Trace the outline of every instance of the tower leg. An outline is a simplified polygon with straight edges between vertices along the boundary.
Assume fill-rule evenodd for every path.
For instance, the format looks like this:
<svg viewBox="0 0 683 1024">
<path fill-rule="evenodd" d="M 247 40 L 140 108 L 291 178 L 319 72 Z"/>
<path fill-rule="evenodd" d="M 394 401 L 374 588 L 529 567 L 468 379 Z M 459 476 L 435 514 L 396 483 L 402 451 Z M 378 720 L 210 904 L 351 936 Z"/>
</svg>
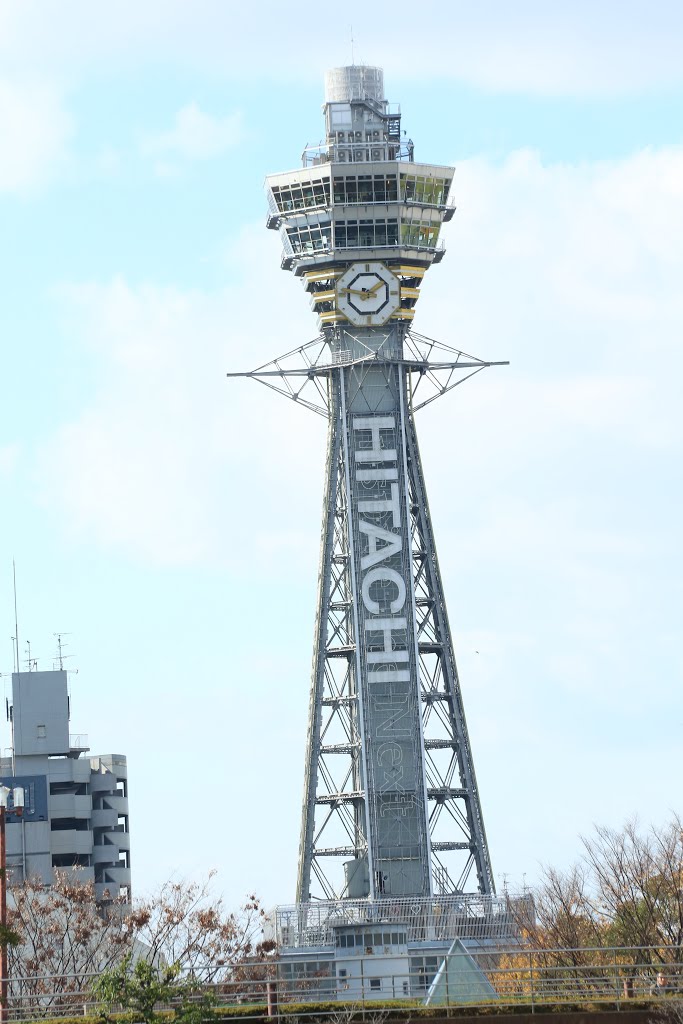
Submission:
<svg viewBox="0 0 683 1024">
<path fill-rule="evenodd" d="M 494 894 L 495 890 L 467 726 L 451 636 L 414 422 L 411 416 L 407 428 L 408 463 L 413 543 L 414 574 L 420 654 L 420 675 L 423 711 L 423 729 L 430 810 L 429 815 L 434 876 L 437 890 L 442 892 L 465 891 L 472 868 L 476 870 L 477 890 L 483 894 Z"/>
</svg>

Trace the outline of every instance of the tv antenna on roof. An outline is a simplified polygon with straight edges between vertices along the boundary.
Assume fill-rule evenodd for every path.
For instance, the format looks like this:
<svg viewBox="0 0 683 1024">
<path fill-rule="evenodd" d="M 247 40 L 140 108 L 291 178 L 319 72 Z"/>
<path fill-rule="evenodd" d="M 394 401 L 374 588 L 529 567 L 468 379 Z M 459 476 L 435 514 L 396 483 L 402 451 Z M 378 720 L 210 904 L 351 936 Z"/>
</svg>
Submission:
<svg viewBox="0 0 683 1024">
<path fill-rule="evenodd" d="M 60 632 L 53 634 L 57 639 L 57 660 L 59 664 L 59 669 L 63 671 L 63 661 L 69 658 L 73 657 L 73 655 L 64 655 L 64 648 L 70 645 L 62 643 L 62 637 L 66 635 L 71 635 L 71 633 Z"/>
<path fill-rule="evenodd" d="M 13 583 L 14 601 L 15 623 L 14 648 L 15 672 L 19 673 L 20 669 L 19 656 L 19 645 L 18 622 L 17 601 L 16 568 L 15 561 L 13 558 Z"/>
<path fill-rule="evenodd" d="M 27 639 L 26 644 L 27 659 L 26 661 L 28 673 L 32 671 L 37 670 L 37 658 L 32 658 L 31 653 L 31 642 Z"/>
</svg>

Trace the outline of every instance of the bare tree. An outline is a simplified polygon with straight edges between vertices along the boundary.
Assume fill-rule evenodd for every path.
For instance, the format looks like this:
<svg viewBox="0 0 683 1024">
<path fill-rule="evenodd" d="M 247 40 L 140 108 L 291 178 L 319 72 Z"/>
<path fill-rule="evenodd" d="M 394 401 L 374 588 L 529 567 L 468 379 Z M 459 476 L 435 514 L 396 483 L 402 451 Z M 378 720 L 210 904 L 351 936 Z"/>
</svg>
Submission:
<svg viewBox="0 0 683 1024">
<path fill-rule="evenodd" d="M 22 1008 L 48 1011 L 58 1004 L 66 1007 L 82 1001 L 82 992 L 88 992 L 93 975 L 112 966 L 128 953 L 132 946 L 132 932 L 122 925 L 123 904 L 114 900 L 105 910 L 97 905 L 93 882 L 82 882 L 66 872 L 56 872 L 52 886 L 46 886 L 38 879 L 29 879 L 10 889 L 8 899 L 8 921 L 19 941 L 8 949 L 11 999 Z"/>
<path fill-rule="evenodd" d="M 605 926 L 607 941 L 613 945 L 680 948 L 683 943 L 683 824 L 676 814 L 666 826 L 641 832 L 635 820 L 628 822 L 620 832 L 602 827 L 596 828 L 594 838 L 584 838 L 585 860 L 596 891 L 595 908 Z M 663 952 L 654 954 L 657 959 L 669 959 Z"/>
<path fill-rule="evenodd" d="M 235 985 L 236 974 L 247 965 L 263 963 L 275 944 L 264 939 L 265 913 L 254 894 L 235 912 L 226 911 L 222 897 L 215 895 L 212 888 L 213 872 L 203 882 L 168 881 L 155 894 L 138 901 L 131 908 L 117 899 L 103 905 L 96 902 L 93 883 L 81 881 L 75 872 L 56 872 L 52 886 L 46 886 L 38 879 L 30 879 L 10 890 L 7 922 L 18 937 L 18 944 L 9 948 L 10 996 L 14 1005 L 37 1015 L 55 1011 L 58 1004 L 66 1009 L 87 1002 L 95 978 L 103 972 L 110 972 L 126 959 L 144 960 L 160 970 L 175 969 L 181 979 L 191 977 L 206 983 L 223 981 Z"/>
<path fill-rule="evenodd" d="M 565 872 L 545 867 L 539 884 L 534 888 L 532 904 L 517 907 L 517 922 L 530 947 L 539 950 L 539 964 L 543 969 L 562 968 L 562 978 L 583 990 L 614 986 L 615 978 L 623 980 L 628 992 L 633 991 L 634 980 L 639 977 L 641 990 L 647 990 L 658 965 L 680 962 L 683 939 L 683 824 L 677 814 L 665 826 L 641 830 L 636 820 L 628 821 L 620 831 L 597 826 L 593 836 L 582 838 L 584 852 L 579 862 Z M 601 951 L 615 947 L 633 948 L 607 957 Z"/>
<path fill-rule="evenodd" d="M 261 960 L 275 947 L 275 943 L 264 938 L 266 915 L 257 897 L 251 894 L 236 912 L 226 911 L 222 897 L 216 897 L 212 890 L 213 871 L 203 882 L 171 881 L 164 883 L 156 893 L 136 904 L 127 921 L 127 926 L 148 951 L 145 955 L 152 961 L 180 965 L 182 971 L 212 982 L 228 978 L 236 966 Z"/>
</svg>

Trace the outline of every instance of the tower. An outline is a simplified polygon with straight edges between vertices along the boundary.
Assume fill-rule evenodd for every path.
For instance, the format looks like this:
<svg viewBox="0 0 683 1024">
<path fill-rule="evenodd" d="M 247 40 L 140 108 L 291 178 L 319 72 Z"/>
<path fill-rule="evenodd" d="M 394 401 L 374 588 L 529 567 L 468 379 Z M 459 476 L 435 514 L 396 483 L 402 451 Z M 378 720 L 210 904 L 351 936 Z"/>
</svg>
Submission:
<svg viewBox="0 0 683 1024">
<path fill-rule="evenodd" d="M 424 273 L 444 256 L 439 229 L 454 213 L 451 196 L 454 168 L 415 162 L 413 144 L 402 131 L 400 110 L 386 102 L 380 68 L 354 66 L 335 69 L 326 74 L 325 142 L 304 152 L 301 169 L 268 176 L 269 227 L 280 230 L 284 248 L 281 266 L 302 280 L 322 332 L 316 339 L 248 374 L 328 419 L 328 446 L 297 890 L 298 905 L 314 900 L 431 900 L 437 896 L 494 895 L 494 883 L 413 418 L 418 409 L 490 364 L 415 333 L 411 327 Z"/>
</svg>

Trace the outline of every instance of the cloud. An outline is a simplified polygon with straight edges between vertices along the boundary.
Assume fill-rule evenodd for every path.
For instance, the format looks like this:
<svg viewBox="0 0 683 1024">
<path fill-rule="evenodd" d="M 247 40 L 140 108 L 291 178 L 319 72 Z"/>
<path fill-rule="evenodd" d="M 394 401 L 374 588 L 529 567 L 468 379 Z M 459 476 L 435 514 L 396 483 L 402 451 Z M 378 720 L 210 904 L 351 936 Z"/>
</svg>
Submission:
<svg viewBox="0 0 683 1024">
<path fill-rule="evenodd" d="M 16 467 L 20 452 L 20 447 L 17 443 L 0 446 L 0 475 L 9 477 Z"/>
<path fill-rule="evenodd" d="M 14 81 L 0 78 L 0 192 L 27 193 L 44 185 L 56 174 L 67 158 L 67 146 L 73 131 L 72 119 L 63 106 L 61 96 L 56 88 L 43 82 Z"/>
<path fill-rule="evenodd" d="M 680 87 L 683 77 L 680 55 L 683 10 L 668 0 L 652 0 L 647 5 L 613 0 L 581 0 L 563 5 L 524 0 L 512 5 L 502 0 L 485 0 L 477 5 L 435 4 L 425 7 L 422 27 L 429 36 L 429 60 L 416 60 L 414 40 L 408 27 L 414 23 L 414 5 L 407 0 L 379 0 L 374 18 L 355 28 L 355 59 L 385 67 L 392 77 L 459 80 L 486 90 L 581 96 L 631 94 L 644 90 Z M 69 0 L 47 5 L 37 0 L 5 3 L 0 57 L 12 66 L 48 69 L 57 74 L 77 75 L 85 69 L 119 69 L 146 61 L 152 51 L 158 60 L 205 71 L 240 82 L 269 79 L 279 85 L 283 80 L 320 78 L 326 67 L 350 62 L 350 29 L 323 17 L 283 24 L 279 5 L 273 0 L 249 6 L 197 0 L 190 9 L 184 0 L 149 0 L 145 4 L 124 0 L 114 7 L 94 10 L 88 0 Z M 278 24 L 277 32 L 263 31 L 268 24 Z"/>
<path fill-rule="evenodd" d="M 484 357 L 510 358 L 512 367 L 489 370 L 418 415 L 435 508 L 462 507 L 464 487 L 477 524 L 460 544 L 461 517 L 447 517 L 441 541 L 448 560 L 531 566 L 579 588 L 586 583 L 576 568 L 615 558 L 640 558 L 645 542 L 633 515 L 649 515 L 654 484 L 637 481 L 678 460 L 683 438 L 677 410 L 683 306 L 677 289 L 683 270 L 683 196 L 677 182 L 683 154 L 672 148 L 609 164 L 544 166 L 534 154 L 518 152 L 501 166 L 474 159 L 457 168 L 458 212 L 451 226 L 448 259 L 429 274 L 418 310 L 416 329 Z M 43 456 L 46 496 L 76 536 L 162 563 L 203 564 L 242 557 L 228 540 L 247 499 L 253 548 L 266 564 L 316 542 L 297 514 L 270 515 L 270 494 L 295 488 L 316 523 L 325 431 L 319 420 L 249 382 L 224 380 L 226 370 L 256 366 L 314 336 L 315 326 L 295 280 L 278 269 L 277 242 L 255 225 L 229 244 L 224 274 L 235 283 L 213 292 L 133 285 L 124 279 L 63 287 L 59 297 L 71 328 L 99 365 L 99 383 L 94 393 L 50 442 Z M 284 444 L 293 446 L 291 459 L 284 458 Z M 442 472 L 455 461 L 457 473 Z"/>
<path fill-rule="evenodd" d="M 241 113 L 234 113 L 224 117 L 215 117 L 201 110 L 195 102 L 182 107 L 176 114 L 174 124 L 170 131 L 145 138 L 141 147 L 143 154 L 150 156 L 165 156 L 178 157 L 192 161 L 206 160 L 219 155 L 240 142 L 243 134 L 242 117 Z"/>
<path fill-rule="evenodd" d="M 57 293 L 71 332 L 75 332 L 100 367 L 99 384 L 90 400 L 42 449 L 39 471 L 43 500 L 61 510 L 62 522 L 72 541 L 122 550 L 144 561 L 165 565 L 239 564 L 248 557 L 267 563 L 275 574 L 280 553 L 303 540 L 288 524 L 286 544 L 266 498 L 256 488 L 251 508 L 249 478 L 269 478 L 269 486 L 283 488 L 288 466 L 282 461 L 283 425 L 299 434 L 300 458 L 315 450 L 322 457 L 324 426 L 317 437 L 306 434 L 301 410 L 281 398 L 261 406 L 262 393 L 253 382 L 227 381 L 225 375 L 229 369 L 246 369 L 270 357 L 272 340 L 249 310 L 257 307 L 263 251 L 272 240 L 263 237 L 260 229 L 249 229 L 237 244 L 249 279 L 211 294 L 154 286 L 134 287 L 120 277 L 108 283 L 64 286 Z M 232 541 L 240 531 L 246 501 L 250 522 L 249 555 Z M 290 332 L 281 332 L 280 345 L 291 348 L 307 317 L 304 306 L 300 323 L 293 317 Z M 273 266 L 272 301 L 292 282 L 276 276 L 277 262 L 269 251 Z M 315 548 L 315 537 L 303 541 Z"/>
</svg>

